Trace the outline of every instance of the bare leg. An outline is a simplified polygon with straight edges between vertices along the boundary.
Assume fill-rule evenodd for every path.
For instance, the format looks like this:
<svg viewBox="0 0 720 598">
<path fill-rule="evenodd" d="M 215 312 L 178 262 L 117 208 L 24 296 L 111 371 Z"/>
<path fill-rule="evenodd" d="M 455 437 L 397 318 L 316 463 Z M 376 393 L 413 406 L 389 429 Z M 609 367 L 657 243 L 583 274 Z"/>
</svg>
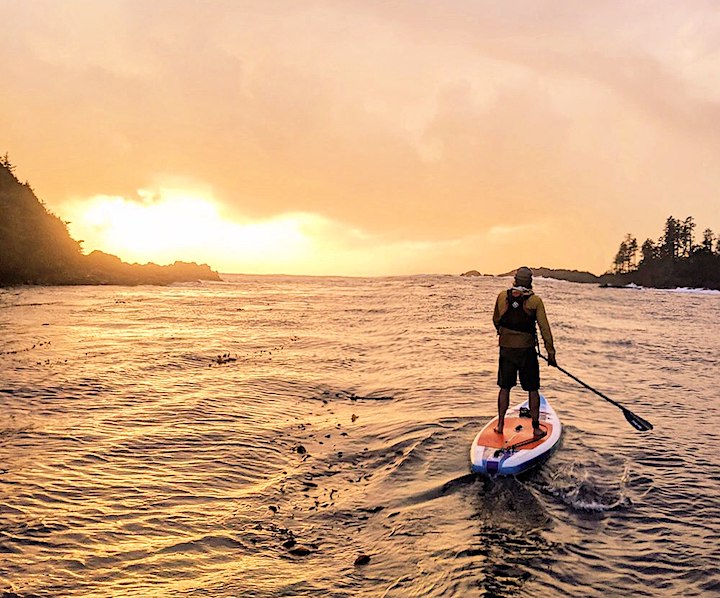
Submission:
<svg viewBox="0 0 720 598">
<path fill-rule="evenodd" d="M 500 388 L 498 396 L 498 423 L 494 431 L 499 434 L 503 434 L 504 421 L 505 415 L 509 406 L 510 398 L 510 389 Z M 539 410 L 539 402 L 538 404 L 538 412 Z"/>
<path fill-rule="evenodd" d="M 534 435 L 539 436 L 544 434 L 540 427 L 539 422 L 540 400 L 539 391 L 531 391 L 528 393 L 529 399 L 529 408 L 531 416 Z"/>
</svg>

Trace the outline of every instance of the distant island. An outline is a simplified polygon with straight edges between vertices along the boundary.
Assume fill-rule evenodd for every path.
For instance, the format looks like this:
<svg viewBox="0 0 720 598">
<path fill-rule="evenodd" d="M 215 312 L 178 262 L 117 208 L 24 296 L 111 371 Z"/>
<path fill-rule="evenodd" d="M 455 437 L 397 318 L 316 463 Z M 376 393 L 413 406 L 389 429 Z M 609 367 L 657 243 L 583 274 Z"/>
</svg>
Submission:
<svg viewBox="0 0 720 598">
<path fill-rule="evenodd" d="M 621 243 L 610 270 L 599 276 L 586 271 L 555 269 L 541 267 L 532 269 L 535 276 L 584 283 L 594 283 L 606 287 L 624 287 L 633 285 L 656 288 L 673 288 L 682 287 L 720 290 L 720 239 L 710 228 L 704 229 L 701 243 L 696 243 L 694 234 L 695 222 L 691 216 L 681 220 L 670 216 L 666 220 L 663 232 L 657 242 L 647 238 L 639 248 L 637 240 L 629 233 Z M 480 276 L 478 270 L 470 270 L 460 276 Z M 497 276 L 513 276 L 515 270 Z"/>
<path fill-rule="evenodd" d="M 589 272 L 584 271 L 561 269 L 554 269 L 542 267 L 532 268 L 534 277 L 542 277 L 581 283 L 602 283 L 603 276 L 597 276 Z M 509 272 L 500 274 L 497 276 L 514 276 L 515 270 Z"/>
<path fill-rule="evenodd" d="M 474 277 L 489 276 L 491 277 L 495 275 L 490 274 L 483 274 L 476 270 L 471 270 L 461 274 L 460 276 L 469 277 Z"/>
<path fill-rule="evenodd" d="M 15 168 L 6 155 L 0 158 L 0 286 L 31 284 L 36 285 L 164 285 L 176 282 L 189 282 L 201 280 L 220 281 L 219 275 L 206 264 L 179 262 L 166 266 L 150 263 L 142 265 L 122 262 L 119 257 L 98 251 L 85 255 L 82 250 L 81 244 L 70 236 L 66 223 L 50 212 L 37 197 L 28 183 L 20 183 L 14 173 Z"/>
</svg>

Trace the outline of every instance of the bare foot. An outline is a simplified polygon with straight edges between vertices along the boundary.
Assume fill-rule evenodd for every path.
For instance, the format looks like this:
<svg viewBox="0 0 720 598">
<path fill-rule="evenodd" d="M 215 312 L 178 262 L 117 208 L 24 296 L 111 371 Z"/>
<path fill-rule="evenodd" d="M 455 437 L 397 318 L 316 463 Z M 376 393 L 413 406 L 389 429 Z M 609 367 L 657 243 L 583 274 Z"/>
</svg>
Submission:
<svg viewBox="0 0 720 598">
<path fill-rule="evenodd" d="M 540 427 L 533 427 L 533 436 L 536 440 L 537 439 L 544 437 L 546 435 L 546 431 Z"/>
<path fill-rule="evenodd" d="M 493 428 L 493 431 L 497 434 L 503 435 L 503 426 L 497 426 Z"/>
</svg>

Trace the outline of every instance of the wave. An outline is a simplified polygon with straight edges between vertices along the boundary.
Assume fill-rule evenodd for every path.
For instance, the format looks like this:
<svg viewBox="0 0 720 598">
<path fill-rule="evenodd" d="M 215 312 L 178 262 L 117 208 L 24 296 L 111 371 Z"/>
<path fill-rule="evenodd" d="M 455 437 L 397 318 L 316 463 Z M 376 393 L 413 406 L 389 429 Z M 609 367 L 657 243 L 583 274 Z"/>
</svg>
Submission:
<svg viewBox="0 0 720 598">
<path fill-rule="evenodd" d="M 292 277 L 241 277 L 229 281 L 167 287 L 27 289 L 11 300 L 28 303 L 58 300 L 56 305 L 11 311 L 1 309 L 0 406 L 0 547 L 3 563 L 0 588 L 31 595 L 383 595 L 530 595 L 536 593 L 595 596 L 633 593 L 638 582 L 647 594 L 685 595 L 715 589 L 720 553 L 707 546 L 715 530 L 718 456 L 713 425 L 701 433 L 668 435 L 674 419 L 700 408 L 711 422 L 720 405 L 709 389 L 717 377 L 716 327 L 720 313 L 713 291 L 683 290 L 636 293 L 600 293 L 591 285 L 542 283 L 559 351 L 612 395 L 639 398 L 643 414 L 657 423 L 657 433 L 641 435 L 626 427 L 621 415 L 560 376 L 542 377 L 564 423 L 564 444 L 538 469 L 513 479 L 469 474 L 468 449 L 478 428 L 496 412 L 496 336 L 490 320 L 498 279 L 368 279 Z M 617 530 L 642 532 L 642 541 L 631 543 Z M 353 564 L 362 553 L 371 559 L 364 565 Z M 651 563 L 663 563 L 656 576 Z"/>
<path fill-rule="evenodd" d="M 668 292 L 679 293 L 697 294 L 708 295 L 720 295 L 720 290 L 701 288 L 678 287 L 674 289 L 667 289 Z"/>
<path fill-rule="evenodd" d="M 620 476 L 615 479 L 606 480 L 592 474 L 584 465 L 573 461 L 568 464 L 564 464 L 551 472 L 544 470 L 538 480 L 538 487 L 541 491 L 558 499 L 564 504 L 577 511 L 601 513 L 628 508 L 633 504 L 625 489 L 628 474 L 627 467 Z"/>
</svg>

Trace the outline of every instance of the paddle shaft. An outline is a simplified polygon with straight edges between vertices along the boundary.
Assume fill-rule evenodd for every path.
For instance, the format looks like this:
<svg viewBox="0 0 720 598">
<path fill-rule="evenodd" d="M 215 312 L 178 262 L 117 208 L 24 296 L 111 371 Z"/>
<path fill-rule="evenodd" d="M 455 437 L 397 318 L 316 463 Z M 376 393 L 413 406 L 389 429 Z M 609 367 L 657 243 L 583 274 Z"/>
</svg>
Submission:
<svg viewBox="0 0 720 598">
<path fill-rule="evenodd" d="M 562 372 L 586 388 L 599 396 L 614 405 L 624 410 L 627 409 L 620 404 L 578 378 L 560 366 L 556 365 L 555 367 Z M 540 357 L 549 363 L 548 359 L 543 354 L 538 353 Z"/>
<path fill-rule="evenodd" d="M 653 429 L 653 425 L 649 422 L 638 416 L 622 405 L 603 394 L 565 370 L 555 364 L 555 367 L 586 388 L 617 407 L 622 411 L 625 418 L 634 428 L 640 431 L 648 431 Z M 538 347 L 538 355 L 549 363 L 549 361 L 545 356 L 541 355 Z"/>
</svg>

